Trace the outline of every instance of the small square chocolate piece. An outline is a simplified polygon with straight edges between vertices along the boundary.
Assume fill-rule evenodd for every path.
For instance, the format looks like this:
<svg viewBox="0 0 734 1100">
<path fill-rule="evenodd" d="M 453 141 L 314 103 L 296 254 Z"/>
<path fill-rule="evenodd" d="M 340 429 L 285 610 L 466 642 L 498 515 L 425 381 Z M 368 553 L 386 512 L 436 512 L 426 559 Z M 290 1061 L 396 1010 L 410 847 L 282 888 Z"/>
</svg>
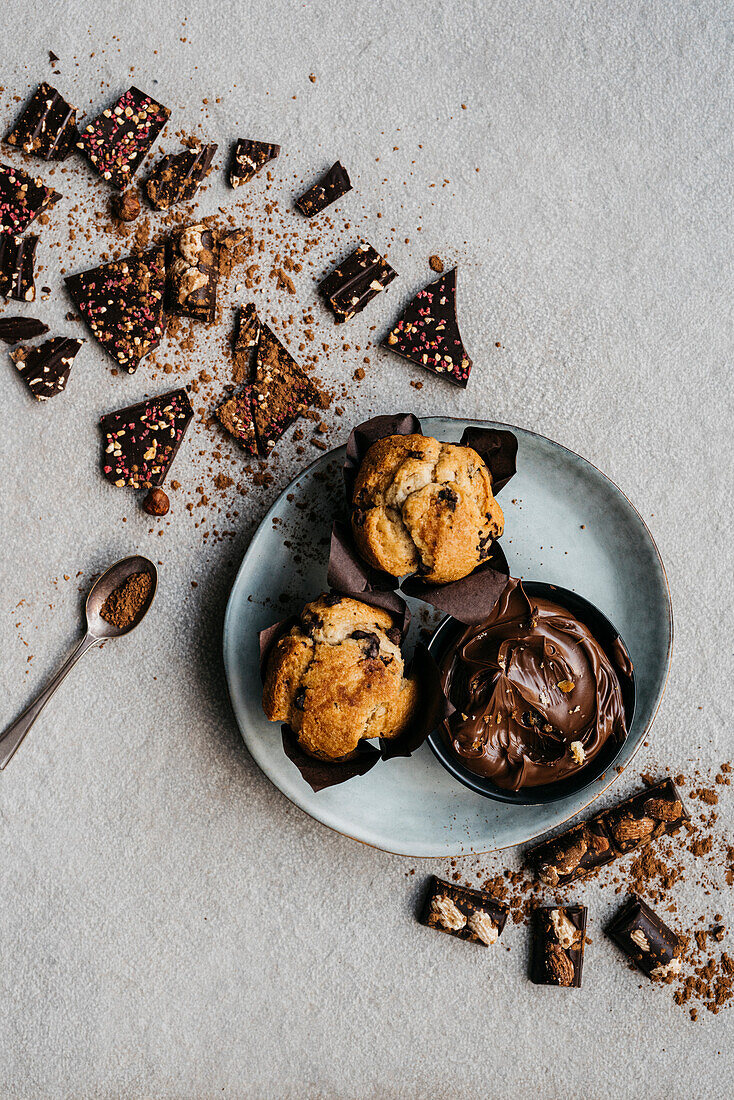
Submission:
<svg viewBox="0 0 734 1100">
<path fill-rule="evenodd" d="M 528 865 L 534 868 L 540 881 L 550 886 L 564 885 L 577 879 L 586 877 L 601 867 L 613 861 L 617 854 L 598 818 L 593 818 L 589 821 L 578 824 L 558 835 L 542 842 L 528 851 L 525 858 Z"/>
<path fill-rule="evenodd" d="M 581 987 L 587 917 L 587 907 L 579 905 L 540 907 L 533 913 L 533 941 L 531 965 L 531 981 L 536 984 L 579 988 Z"/>
<path fill-rule="evenodd" d="M 174 233 L 171 240 L 169 261 L 167 267 L 167 287 L 166 308 L 172 312 L 210 323 L 214 320 L 216 313 L 216 301 L 219 276 L 218 247 L 213 232 L 203 223 L 196 223 Z"/>
<path fill-rule="evenodd" d="M 464 346 L 459 329 L 456 308 L 456 267 L 420 291 L 408 305 L 382 345 L 390 350 L 463 388 L 467 385 L 473 363 Z"/>
<path fill-rule="evenodd" d="M 163 299 L 165 287 L 164 249 L 160 247 L 137 256 L 126 257 L 65 278 L 66 285 L 78 309 L 95 337 L 109 354 L 130 373 L 134 373 L 143 357 L 159 345 L 163 332 Z"/>
<path fill-rule="evenodd" d="M 680 956 L 681 946 L 678 936 L 637 896 L 633 895 L 606 928 L 607 934 L 649 979 L 662 981 L 674 977 L 680 972 Z"/>
<path fill-rule="evenodd" d="M 233 149 L 229 172 L 229 184 L 234 188 L 247 183 L 263 168 L 265 164 L 279 156 L 280 145 L 248 139 L 239 139 Z"/>
<path fill-rule="evenodd" d="M 10 234 L 0 233 L 0 295 L 20 301 L 34 301 L 36 294 L 34 271 L 35 255 L 39 237 L 32 234 L 21 237 Z"/>
<path fill-rule="evenodd" d="M 189 149 L 185 149 L 177 154 L 164 156 L 156 165 L 145 183 L 145 191 L 152 206 L 158 210 L 164 210 L 179 202 L 192 200 L 199 186 L 211 171 L 211 164 L 217 148 L 217 144 L 208 144 Z"/>
<path fill-rule="evenodd" d="M 337 323 L 342 323 L 352 318 L 357 313 L 362 311 L 368 303 L 397 277 L 397 273 L 383 257 L 369 244 L 362 244 L 356 249 L 321 282 L 319 289 L 333 312 Z"/>
<path fill-rule="evenodd" d="M 683 806 L 678 790 L 670 778 L 639 793 L 598 815 L 598 819 L 619 852 L 623 854 L 633 850 L 664 834 L 674 834 L 690 816 Z"/>
<path fill-rule="evenodd" d="M 0 234 L 21 234 L 41 212 L 61 198 L 61 195 L 52 188 L 45 185 L 41 179 L 34 178 L 22 169 L 0 163 Z"/>
<path fill-rule="evenodd" d="M 437 929 L 473 943 L 489 946 L 495 942 L 502 933 L 508 916 L 509 909 L 486 892 L 453 884 L 432 876 L 426 898 L 419 917 L 420 922 L 428 927 Z"/>
<path fill-rule="evenodd" d="M 11 131 L 4 139 L 6 143 L 43 159 L 61 161 L 67 158 L 79 138 L 76 123 L 76 109 L 68 104 L 56 89 L 43 81 L 25 107 L 22 114 Z"/>
<path fill-rule="evenodd" d="M 82 129 L 76 145 L 87 157 L 97 172 L 115 188 L 122 191 L 132 182 L 132 178 L 164 127 L 170 115 L 170 110 L 136 88 L 131 86 L 112 107 L 108 108 Z"/>
<path fill-rule="evenodd" d="M 72 364 L 84 341 L 78 338 L 55 337 L 36 347 L 18 347 L 10 353 L 22 377 L 37 400 L 44 401 L 62 392 L 66 387 Z"/>
<path fill-rule="evenodd" d="M 296 200 L 295 205 L 306 217 L 311 218 L 350 191 L 352 186 L 346 169 L 337 161 L 319 181 Z"/>
<path fill-rule="evenodd" d="M 178 389 L 103 416 L 100 421 L 105 438 L 102 467 L 105 478 L 118 487 L 147 488 L 161 486 L 168 472 L 194 412 L 185 389 Z"/>
</svg>

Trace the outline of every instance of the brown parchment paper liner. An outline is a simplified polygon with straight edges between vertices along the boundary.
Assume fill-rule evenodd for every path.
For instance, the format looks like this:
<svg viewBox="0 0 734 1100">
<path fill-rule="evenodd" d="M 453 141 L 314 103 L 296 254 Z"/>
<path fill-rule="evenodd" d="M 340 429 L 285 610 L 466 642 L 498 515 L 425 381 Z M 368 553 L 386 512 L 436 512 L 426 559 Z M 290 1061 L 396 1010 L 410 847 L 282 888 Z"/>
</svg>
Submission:
<svg viewBox="0 0 734 1100">
<path fill-rule="evenodd" d="M 507 582 L 509 567 L 499 543 L 495 541 L 488 559 L 466 578 L 444 585 L 429 584 L 416 573 L 404 580 L 400 588 L 405 594 L 421 600 L 469 625 L 481 622 L 490 614 Z M 390 435 L 423 434 L 419 419 L 412 412 L 374 417 L 354 428 L 349 437 L 343 470 L 347 507 L 351 507 L 357 471 L 369 447 L 378 440 Z M 484 461 L 490 472 L 495 495 L 505 487 L 516 471 L 518 443 L 515 434 L 507 430 L 467 427 L 463 433 L 459 445 L 473 447 Z M 351 536 L 351 528 L 343 523 L 341 538 L 342 546 L 349 540 L 351 558 L 361 561 Z M 398 584 L 388 575 L 372 570 L 376 574 L 393 580 L 393 588 Z M 363 570 L 369 573 L 370 567 L 362 563 Z"/>
<path fill-rule="evenodd" d="M 442 689 L 438 667 L 424 645 L 418 643 L 406 676 L 416 676 L 419 688 L 419 702 L 412 720 L 400 736 L 393 739 L 380 739 L 379 748 L 367 742 L 361 742 L 349 757 L 336 761 L 322 761 L 305 753 L 298 744 L 295 734 L 287 724 L 281 726 L 283 749 L 315 792 L 365 774 L 378 762 L 400 756 L 410 756 L 423 742 L 431 731 L 454 711 Z M 385 577 L 394 586 L 394 578 L 369 568 L 354 552 L 348 530 L 335 523 L 332 539 L 328 584 L 335 593 L 359 600 L 392 613 L 403 642 L 410 623 L 410 612 L 405 600 L 392 589 L 382 589 L 371 586 L 370 573 L 375 584 Z M 273 647 L 300 620 L 295 616 L 291 616 L 261 631 L 259 635 L 261 679 L 265 678 L 268 659 Z"/>
</svg>

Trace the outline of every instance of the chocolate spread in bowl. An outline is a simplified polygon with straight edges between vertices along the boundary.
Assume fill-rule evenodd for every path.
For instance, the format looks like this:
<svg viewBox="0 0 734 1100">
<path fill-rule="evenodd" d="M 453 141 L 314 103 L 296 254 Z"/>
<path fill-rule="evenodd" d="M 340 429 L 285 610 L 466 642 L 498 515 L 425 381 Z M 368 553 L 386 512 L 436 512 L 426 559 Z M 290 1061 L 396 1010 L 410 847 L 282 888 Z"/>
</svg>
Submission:
<svg viewBox="0 0 734 1100">
<path fill-rule="evenodd" d="M 607 654 L 586 626 L 567 609 L 544 598 L 527 595 L 520 581 L 511 578 L 489 617 L 479 625 L 468 628 L 446 660 L 443 670 L 445 687 L 456 711 L 444 724 L 453 752 L 466 768 L 493 781 L 497 786 L 511 790 L 553 783 L 574 774 L 592 762 L 610 738 L 621 743 L 627 733 L 624 702 L 618 676 Z"/>
</svg>

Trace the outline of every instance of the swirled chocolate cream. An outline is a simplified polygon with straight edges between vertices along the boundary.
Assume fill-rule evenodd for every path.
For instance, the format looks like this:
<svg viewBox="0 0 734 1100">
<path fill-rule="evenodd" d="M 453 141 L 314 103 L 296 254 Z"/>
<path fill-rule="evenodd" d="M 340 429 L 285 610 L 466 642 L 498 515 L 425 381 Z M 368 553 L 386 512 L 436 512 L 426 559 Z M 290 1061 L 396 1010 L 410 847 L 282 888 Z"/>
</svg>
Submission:
<svg viewBox="0 0 734 1100">
<path fill-rule="evenodd" d="M 483 623 L 468 628 L 454 649 L 446 657 L 442 671 L 445 690 L 456 710 L 444 723 L 452 750 L 466 768 L 493 781 L 497 786 L 512 790 L 556 782 L 574 774 L 594 760 L 610 737 L 620 743 L 627 735 L 623 697 L 617 672 L 589 629 L 564 607 L 545 599 L 527 595 L 520 581 L 511 578 L 492 612 Z"/>
</svg>

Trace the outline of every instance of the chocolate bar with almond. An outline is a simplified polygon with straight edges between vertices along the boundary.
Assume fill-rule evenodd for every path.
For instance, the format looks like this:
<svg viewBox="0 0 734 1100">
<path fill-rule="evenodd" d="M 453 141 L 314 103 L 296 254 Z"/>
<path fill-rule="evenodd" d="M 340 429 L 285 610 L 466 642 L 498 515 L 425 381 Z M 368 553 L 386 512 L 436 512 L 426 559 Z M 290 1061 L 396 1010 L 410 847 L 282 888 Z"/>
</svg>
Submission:
<svg viewBox="0 0 734 1100">
<path fill-rule="evenodd" d="M 334 314 L 336 323 L 342 323 L 349 320 L 364 309 L 368 303 L 397 277 L 397 273 L 384 258 L 369 244 L 361 244 L 321 282 L 319 290 Z"/>
<path fill-rule="evenodd" d="M 164 210 L 179 202 L 190 201 L 195 195 L 199 186 L 210 173 L 212 160 L 217 149 L 216 143 L 185 149 L 178 153 L 165 156 L 157 163 L 145 183 L 145 191 L 152 206 L 158 210 Z"/>
<path fill-rule="evenodd" d="M 174 313 L 211 323 L 216 315 L 217 290 L 219 279 L 218 247 L 213 232 L 203 223 L 197 223 L 174 233 L 170 243 L 166 275 L 167 282 L 166 309 Z"/>
<path fill-rule="evenodd" d="M 656 981 L 672 980 L 680 971 L 680 960 L 681 946 L 678 935 L 664 923 L 644 901 L 634 895 L 617 914 L 605 930 L 608 935 L 649 979 Z"/>
<path fill-rule="evenodd" d="M 580 905 L 541 907 L 533 913 L 533 936 L 530 977 L 533 984 L 577 988 L 581 987 L 587 917 L 587 908 Z"/>
<path fill-rule="evenodd" d="M 39 237 L 29 233 L 22 237 L 0 232 L 0 295 L 20 301 L 34 301 L 36 296 L 35 277 L 35 255 Z"/>
<path fill-rule="evenodd" d="M 321 179 L 295 201 L 296 206 L 302 214 L 309 218 L 314 216 L 346 194 L 352 189 L 351 181 L 345 168 L 337 161 L 324 175 Z"/>
<path fill-rule="evenodd" d="M 4 139 L 5 143 L 21 149 L 25 153 L 35 155 L 45 160 L 63 161 L 68 157 L 77 141 L 76 110 L 48 82 L 42 82 L 27 104 L 13 128 Z"/>
<path fill-rule="evenodd" d="M 447 882 L 432 875 L 429 887 L 419 918 L 422 924 L 470 942 L 486 946 L 492 945 L 501 935 L 507 920 L 509 909 L 486 892 Z"/>
<path fill-rule="evenodd" d="M 598 820 L 619 853 L 624 854 L 642 846 L 664 834 L 675 834 L 690 816 L 684 807 L 679 793 L 672 779 L 667 779 L 657 785 L 647 788 L 621 803 L 598 815 Z"/>
<path fill-rule="evenodd" d="M 583 822 L 533 847 L 526 855 L 526 860 L 535 870 L 539 879 L 547 885 L 552 886 L 564 885 L 580 878 L 586 877 L 615 859 L 617 854 L 603 826 L 596 817 L 587 822 Z"/>
</svg>

